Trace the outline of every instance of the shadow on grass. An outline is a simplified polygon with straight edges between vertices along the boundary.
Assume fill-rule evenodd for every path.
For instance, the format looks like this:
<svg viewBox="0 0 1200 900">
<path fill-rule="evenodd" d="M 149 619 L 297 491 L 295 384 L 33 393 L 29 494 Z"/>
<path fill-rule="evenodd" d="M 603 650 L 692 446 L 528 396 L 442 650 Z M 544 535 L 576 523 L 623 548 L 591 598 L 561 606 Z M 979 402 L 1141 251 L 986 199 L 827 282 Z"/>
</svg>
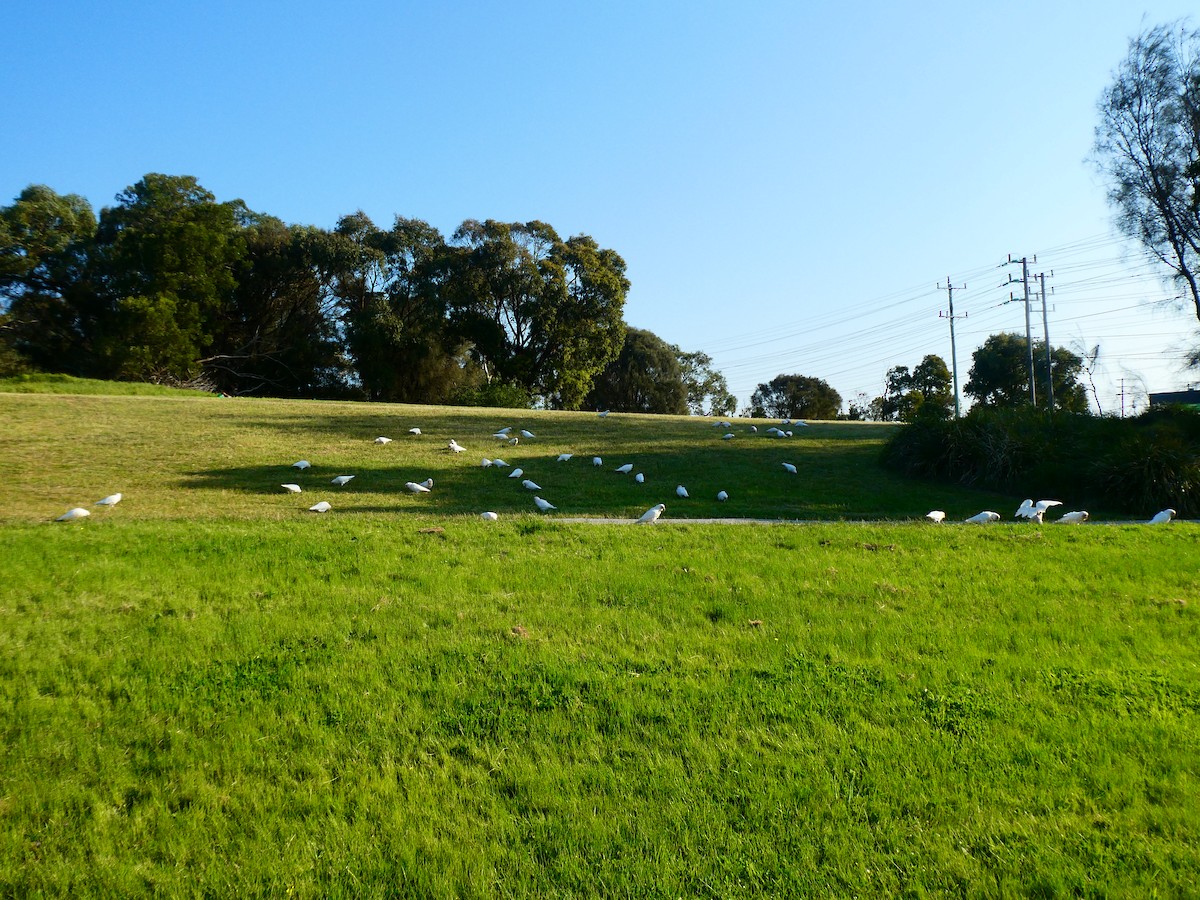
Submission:
<svg viewBox="0 0 1200 900">
<path fill-rule="evenodd" d="M 303 473 L 289 467 L 239 467 L 194 471 L 180 485 L 186 489 L 242 492 L 264 496 L 283 493 L 281 483 L 298 483 L 304 491 L 301 499 L 327 500 L 341 512 L 414 512 L 445 515 L 482 512 L 535 513 L 534 494 L 556 505 L 559 516 L 636 516 L 654 504 L 665 503 L 668 518 L 756 518 L 802 520 L 870 520 L 920 518 L 933 507 L 946 509 L 950 518 L 964 518 L 986 507 L 1009 504 L 1011 500 L 960 486 L 938 486 L 894 475 L 881 468 L 875 448 L 850 442 L 844 449 L 807 441 L 754 440 L 718 443 L 679 454 L 665 451 L 609 453 L 601 467 L 593 466 L 591 454 L 580 454 L 565 462 L 556 462 L 557 453 L 530 444 L 500 450 L 513 466 L 503 469 L 478 465 L 488 449 L 459 456 L 446 453 L 429 462 L 371 460 L 370 466 L 352 464 L 341 470 L 319 465 Z M 412 494 L 403 487 L 407 481 L 419 482 L 431 477 L 435 480 L 432 494 Z M 645 475 L 645 483 L 613 470 L 626 462 Z M 343 488 L 329 483 L 336 475 L 355 475 Z M 677 485 L 685 485 L 690 496 L 684 499 L 676 495 Z M 521 486 L 526 477 L 539 485 L 534 491 Z M 379 505 L 385 495 L 396 498 L 395 506 Z M 728 491 L 727 502 L 716 501 L 717 491 Z M 524 470 L 520 478 L 508 477 L 517 466 Z M 795 475 L 784 469 L 784 462 L 797 466 Z"/>
</svg>

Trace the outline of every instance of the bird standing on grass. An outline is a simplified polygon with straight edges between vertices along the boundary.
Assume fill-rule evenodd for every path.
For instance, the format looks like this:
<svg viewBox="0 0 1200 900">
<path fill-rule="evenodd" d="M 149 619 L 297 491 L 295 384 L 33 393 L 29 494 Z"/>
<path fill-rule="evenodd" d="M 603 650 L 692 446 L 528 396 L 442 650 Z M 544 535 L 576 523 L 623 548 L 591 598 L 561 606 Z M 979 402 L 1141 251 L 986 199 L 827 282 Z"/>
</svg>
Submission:
<svg viewBox="0 0 1200 900">
<path fill-rule="evenodd" d="M 1176 510 L 1172 508 L 1168 508 L 1161 511 L 1156 514 L 1149 520 L 1148 524 L 1164 524 L 1169 522 L 1177 515 Z"/>
<path fill-rule="evenodd" d="M 716 496 L 716 500 L 720 502 L 725 502 L 728 498 L 728 494 L 725 490 L 720 490 Z"/>
<path fill-rule="evenodd" d="M 485 511 L 480 514 L 482 519 L 486 521 L 497 521 L 499 517 L 497 513 L 492 511 Z"/>
<path fill-rule="evenodd" d="M 632 471 L 633 465 L 628 463 L 623 465 L 616 468 L 615 472 L 623 474 L 627 474 Z"/>
<path fill-rule="evenodd" d="M 112 507 L 118 504 L 122 500 L 123 494 L 119 492 L 107 496 L 96 502 L 94 505 Z"/>
<path fill-rule="evenodd" d="M 544 512 L 557 509 L 557 507 L 540 497 L 535 495 L 534 500 L 535 504 L 539 510 Z"/>
<path fill-rule="evenodd" d="M 431 488 L 419 483 L 411 482 L 406 482 L 405 487 L 409 492 L 416 493 L 426 493 L 431 492 Z"/>
<path fill-rule="evenodd" d="M 325 501 L 321 501 L 308 509 L 311 511 L 319 513 L 323 513 L 328 511 L 331 509 L 331 505 Z"/>
<path fill-rule="evenodd" d="M 676 493 L 678 497 L 684 498 L 688 498 L 689 494 L 685 486 L 679 485 L 676 489 Z"/>
<path fill-rule="evenodd" d="M 926 514 L 925 518 L 935 523 L 940 523 L 944 521 L 946 517 L 946 513 L 941 510 L 933 510 Z"/>
<path fill-rule="evenodd" d="M 57 517 L 56 521 L 72 521 L 84 518 L 90 516 L 90 512 L 86 509 L 77 507 L 69 510 L 62 515 Z"/>
<path fill-rule="evenodd" d="M 788 463 L 781 463 L 782 466 L 788 473 L 795 474 L 797 473 L 797 468 L 794 464 Z"/>
<path fill-rule="evenodd" d="M 292 493 L 301 493 L 301 488 L 298 484 L 290 483 L 286 483 L 281 485 L 287 492 Z"/>
<path fill-rule="evenodd" d="M 1064 514 L 1061 518 L 1057 520 L 1059 523 L 1068 524 L 1079 524 L 1087 521 L 1090 514 L 1086 511 L 1073 511 Z"/>
<path fill-rule="evenodd" d="M 665 510 L 665 504 L 660 503 L 646 511 L 638 520 L 638 524 L 652 524 L 657 521 Z"/>
<path fill-rule="evenodd" d="M 331 484 L 333 484 L 340 487 L 346 484 L 356 476 L 350 475 L 341 475 L 331 479 Z"/>
</svg>

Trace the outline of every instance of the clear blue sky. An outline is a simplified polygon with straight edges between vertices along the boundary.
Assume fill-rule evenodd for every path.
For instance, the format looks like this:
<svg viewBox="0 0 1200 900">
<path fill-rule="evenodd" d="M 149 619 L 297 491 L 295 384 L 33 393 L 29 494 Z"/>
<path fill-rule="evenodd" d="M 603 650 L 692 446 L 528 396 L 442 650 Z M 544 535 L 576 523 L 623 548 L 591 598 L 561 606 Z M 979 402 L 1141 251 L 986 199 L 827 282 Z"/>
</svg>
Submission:
<svg viewBox="0 0 1200 900">
<path fill-rule="evenodd" d="M 1139 29 L 1191 14 L 1195 3 L 1124 0 L 992 3 L 628 2 L 215 2 L 189 3 L 48 1 L 10 5 L 0 43 L 4 139 L 0 144 L 0 204 L 33 182 L 86 196 L 98 210 L 147 172 L 194 175 L 221 200 L 237 199 L 287 221 L 327 226 L 358 208 L 385 226 L 398 214 L 426 220 L 448 235 L 466 218 L 549 221 L 563 236 L 586 232 L 625 257 L 632 286 L 625 319 L 689 350 L 709 351 L 744 404 L 757 384 L 785 372 L 824 377 L 847 398 L 878 394 L 890 365 L 915 365 L 926 352 L 951 357 L 941 281 L 968 285 L 955 297 L 962 382 L 974 348 L 991 332 L 1024 329 L 1024 311 L 999 284 L 1020 267 L 999 267 L 1009 254 L 1039 257 L 1033 271 L 1051 272 L 1050 333 L 1055 345 L 1101 346 L 1101 405 L 1111 411 L 1124 377 L 1130 406 L 1146 390 L 1178 389 L 1200 378 L 1179 368 L 1184 347 L 1196 341 L 1196 318 L 1149 302 L 1175 294 L 1111 228 L 1103 181 L 1088 163 L 1099 95 Z"/>
</svg>

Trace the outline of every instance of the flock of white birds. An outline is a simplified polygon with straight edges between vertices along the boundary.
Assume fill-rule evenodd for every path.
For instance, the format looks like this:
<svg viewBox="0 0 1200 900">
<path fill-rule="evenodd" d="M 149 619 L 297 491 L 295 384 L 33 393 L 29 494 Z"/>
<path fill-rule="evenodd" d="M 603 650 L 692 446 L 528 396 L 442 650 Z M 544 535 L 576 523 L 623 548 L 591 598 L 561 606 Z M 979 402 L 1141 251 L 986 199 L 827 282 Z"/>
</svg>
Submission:
<svg viewBox="0 0 1200 900">
<path fill-rule="evenodd" d="M 1014 518 L 1043 524 L 1047 511 L 1062 505 L 1061 501 L 1025 499 L 1014 514 Z M 536 434 L 526 429 L 520 429 L 515 435 L 513 426 L 504 426 L 490 436 L 495 440 L 509 446 L 536 439 Z M 775 438 L 791 438 L 798 428 L 808 427 L 806 422 L 784 419 L 780 425 L 767 428 L 765 432 Z M 483 457 L 480 464 L 482 468 L 511 469 L 506 476 L 510 479 L 523 478 L 525 471 L 499 458 Z M 1089 512 L 1081 510 L 1068 512 L 1051 521 L 1063 524 L 1079 524 L 1089 520 Z M 660 502 L 647 510 L 636 521 L 641 524 L 651 524 L 659 520 L 667 508 Z M 987 524 L 1000 521 L 1001 515 L 993 511 L 985 510 L 964 520 L 967 524 Z M 405 482 L 405 489 L 414 494 L 432 493 L 434 485 L 433 477 L 420 482 Z M 55 521 L 76 521 L 90 516 L 90 511 L 83 507 L 73 507 Z M 1176 510 L 1168 508 L 1156 513 L 1147 524 L 1164 524 L 1176 517 Z M 732 440 L 736 436 L 731 422 L 721 421 L 711 424 L 722 431 L 721 440 Z M 123 493 L 114 493 L 95 502 L 94 507 L 111 508 L 121 501 Z M 557 506 L 535 493 L 532 501 L 539 512 L 557 511 Z M 924 518 L 939 525 L 946 520 L 946 512 L 932 509 Z M 352 473 L 333 477 L 330 483 L 337 487 L 343 487 L 356 477 Z M 451 437 L 445 449 L 454 454 L 465 453 L 467 448 Z M 321 501 L 307 508 L 313 513 L 329 512 L 333 506 L 327 501 Z M 527 476 L 520 483 L 528 492 L 540 492 L 542 487 Z M 280 485 L 286 492 L 297 494 L 304 492 L 300 484 L 289 482 Z M 624 463 L 612 470 L 625 476 L 634 472 L 634 463 Z M 290 467 L 302 473 L 312 468 L 308 460 L 300 459 Z M 685 485 L 679 484 L 674 491 L 681 500 L 691 497 Z M 485 521 L 498 521 L 498 513 L 489 510 L 479 513 Z M 795 464 L 783 462 L 781 467 L 789 474 L 797 474 L 798 470 Z M 373 444 L 384 445 L 394 442 L 392 438 L 380 436 L 374 439 Z M 569 462 L 575 454 L 567 452 L 558 455 L 557 463 Z M 722 502 L 729 500 L 728 491 L 721 489 L 716 494 L 716 500 Z M 593 456 L 591 462 L 593 467 L 602 468 L 604 464 L 602 456 Z M 409 436 L 418 437 L 423 433 L 418 426 L 408 429 Z M 645 474 L 637 471 L 633 480 L 639 484 L 645 483 Z M 753 423 L 746 430 L 751 434 L 759 432 Z M 609 416 L 608 410 L 598 413 L 601 418 Z"/>
</svg>

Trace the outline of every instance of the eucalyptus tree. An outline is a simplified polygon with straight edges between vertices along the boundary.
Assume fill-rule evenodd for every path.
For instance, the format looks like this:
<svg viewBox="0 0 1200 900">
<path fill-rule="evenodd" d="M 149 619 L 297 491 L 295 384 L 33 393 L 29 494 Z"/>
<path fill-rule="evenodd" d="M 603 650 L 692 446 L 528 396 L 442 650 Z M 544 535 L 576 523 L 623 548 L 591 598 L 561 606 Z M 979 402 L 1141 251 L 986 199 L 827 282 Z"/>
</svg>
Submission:
<svg viewBox="0 0 1200 900">
<path fill-rule="evenodd" d="M 1151 27 L 1130 41 L 1129 50 L 1099 102 L 1100 121 L 1096 129 L 1094 150 L 1097 163 L 1110 180 L 1109 199 L 1117 213 L 1117 223 L 1121 230 L 1141 243 L 1183 284 L 1196 314 L 1200 319 L 1200 33 L 1178 22 Z"/>
<path fill-rule="evenodd" d="M 86 374 L 90 335 L 89 320 L 95 316 L 93 293 L 89 281 L 88 260 L 96 229 L 96 216 L 87 200 L 76 194 L 61 195 L 45 185 L 32 185 L 24 189 L 11 205 L 0 208 L 0 312 L 4 312 L 3 341 L 19 356 L 37 368 L 74 374 Z"/>
<path fill-rule="evenodd" d="M 590 237 L 582 234 L 563 241 L 551 226 L 542 222 L 514 223 L 468 220 L 453 235 L 447 296 L 450 318 L 455 332 L 469 345 L 470 353 L 488 379 L 519 386 L 553 406 L 578 409 L 594 379 L 620 351 L 625 330 L 623 308 L 629 286 L 623 259 L 613 250 L 602 248 Z"/>
</svg>

